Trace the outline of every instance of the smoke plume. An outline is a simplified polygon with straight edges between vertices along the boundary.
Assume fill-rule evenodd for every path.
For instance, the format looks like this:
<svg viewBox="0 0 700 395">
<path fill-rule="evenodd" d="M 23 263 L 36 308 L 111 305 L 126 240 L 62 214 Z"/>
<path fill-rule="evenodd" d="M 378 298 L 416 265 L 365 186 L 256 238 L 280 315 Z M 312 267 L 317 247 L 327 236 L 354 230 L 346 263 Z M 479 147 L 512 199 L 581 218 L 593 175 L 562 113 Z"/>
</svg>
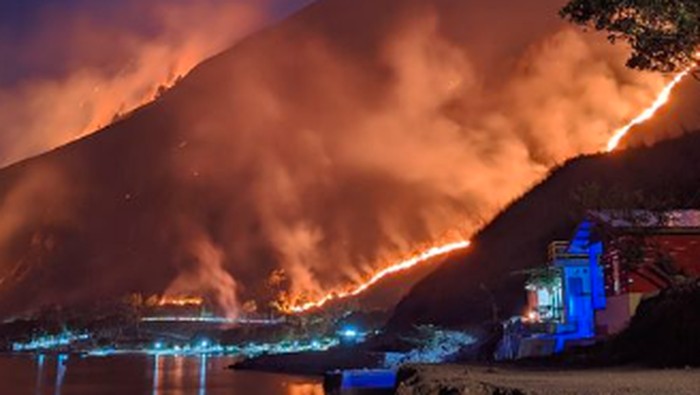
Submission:
<svg viewBox="0 0 700 395">
<path fill-rule="evenodd" d="M 367 276 L 380 264 L 456 228 L 469 235 L 558 164 L 575 155 L 602 151 L 613 131 L 651 102 L 666 81 L 665 77 L 631 71 L 624 67 L 625 48 L 611 47 L 605 40 L 553 23 L 549 31 L 500 57 L 499 76 L 494 76 L 476 50 L 488 37 L 451 38 L 442 8 L 409 1 L 391 18 L 381 18 L 379 30 L 369 43 L 355 37 L 328 36 L 323 26 L 315 30 L 299 23 L 294 38 L 257 41 L 255 51 L 243 51 L 228 64 L 232 72 L 226 83 L 226 95 L 207 109 L 181 113 L 184 124 L 193 126 L 174 161 L 178 173 L 197 177 L 197 183 L 231 200 L 223 214 L 230 270 L 247 279 L 281 266 L 289 277 L 292 293 L 312 295 Z"/>
<path fill-rule="evenodd" d="M 238 315 L 239 305 L 236 294 L 237 288 L 235 281 L 223 267 L 223 251 L 211 241 L 206 234 L 198 231 L 188 237 L 186 261 L 180 269 L 178 275 L 165 291 L 165 295 L 181 296 L 186 295 L 202 295 L 207 297 L 229 317 L 234 318 Z M 188 232 L 192 232 L 196 227 L 188 227 Z"/>
<path fill-rule="evenodd" d="M 613 131 L 651 103 L 667 77 L 625 69 L 626 49 L 562 25 L 557 19 L 558 0 L 531 2 L 496 0 L 485 5 L 447 0 L 327 0 L 197 68 L 144 115 L 167 120 L 159 155 L 148 156 L 150 162 L 121 164 L 145 185 L 161 181 L 164 167 L 171 182 L 166 206 L 160 201 L 139 215 L 163 223 L 164 231 L 186 241 L 169 246 L 179 258 L 165 263 L 176 271 L 168 293 L 205 293 L 232 317 L 240 311 L 236 301 L 265 298 L 264 278 L 281 267 L 292 294 L 312 296 L 361 279 L 385 263 L 456 229 L 468 236 L 547 174 L 548 170 L 574 156 L 603 150 Z M 199 10 L 202 22 L 180 40 L 167 35 L 137 46 L 135 66 L 109 82 L 79 72 L 47 92 L 44 87 L 22 92 L 39 101 L 28 110 L 0 111 L 1 122 L 22 125 L 22 138 L 0 144 L 10 159 L 66 142 L 66 133 L 78 135 L 148 97 L 159 84 L 176 77 L 229 40 L 211 40 L 213 30 L 231 28 L 230 18 Z M 261 17 L 244 2 L 232 3 L 245 11 L 226 13 L 242 19 L 225 37 L 250 29 Z M 111 133 L 125 133 L 144 128 L 137 116 L 115 126 Z M 98 86 L 105 98 L 122 97 L 137 98 L 123 105 L 86 95 Z M 173 25 L 186 24 L 194 11 L 169 14 Z M 76 96 L 57 108 L 54 92 Z M 174 226 L 166 226 L 173 215 L 184 220 Z M 127 193 L 134 205 L 145 198 Z M 36 115 L 36 122 L 16 118 Z M 123 86 L 138 87 L 124 94 Z"/>
<path fill-rule="evenodd" d="M 121 1 L 117 4 L 72 0 L 60 6 L 48 3 L 33 10 L 27 22 L 33 30 L 23 34 L 6 36 L 0 46 L 0 56 L 9 63 L 2 66 L 20 74 L 0 84 L 0 167 L 45 152 L 91 133 L 123 117 L 136 108 L 153 100 L 199 63 L 231 45 L 241 38 L 264 25 L 284 11 L 275 0 L 254 1 L 248 0 L 165 1 L 161 0 L 144 2 L 136 0 Z M 288 1 L 287 7 L 304 5 L 306 0 Z"/>
<path fill-rule="evenodd" d="M 74 213 L 69 203 L 79 191 L 67 188 L 68 180 L 60 168 L 38 166 L 25 174 L 13 184 L 11 191 L 5 195 L 0 203 L 0 274 L 0 290 L 4 290 L 9 286 L 28 279 L 29 275 L 45 271 L 50 265 L 49 256 L 66 253 L 58 244 L 57 236 L 74 226 Z"/>
</svg>

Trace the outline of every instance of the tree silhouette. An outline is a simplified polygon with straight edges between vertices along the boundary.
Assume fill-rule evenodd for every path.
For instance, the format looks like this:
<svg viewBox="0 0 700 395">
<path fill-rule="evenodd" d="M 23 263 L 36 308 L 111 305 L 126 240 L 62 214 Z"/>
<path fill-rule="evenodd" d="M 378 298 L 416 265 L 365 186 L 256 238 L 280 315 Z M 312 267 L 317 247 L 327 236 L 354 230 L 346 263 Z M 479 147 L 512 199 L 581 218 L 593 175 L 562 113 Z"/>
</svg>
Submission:
<svg viewBox="0 0 700 395">
<path fill-rule="evenodd" d="M 628 66 L 633 68 L 668 72 L 686 68 L 694 64 L 697 59 L 697 52 L 700 41 L 700 3 L 696 0 L 571 0 L 561 11 L 561 16 L 574 23 L 607 32 L 610 41 L 624 40 L 632 47 L 632 54 L 628 61 Z"/>
</svg>

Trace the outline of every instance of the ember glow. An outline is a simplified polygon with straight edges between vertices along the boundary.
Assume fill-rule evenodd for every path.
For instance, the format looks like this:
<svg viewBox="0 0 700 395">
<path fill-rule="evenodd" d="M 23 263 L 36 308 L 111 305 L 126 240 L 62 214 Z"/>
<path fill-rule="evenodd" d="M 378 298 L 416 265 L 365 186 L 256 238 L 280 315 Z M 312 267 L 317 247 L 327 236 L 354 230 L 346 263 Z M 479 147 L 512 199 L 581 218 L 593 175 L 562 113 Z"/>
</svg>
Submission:
<svg viewBox="0 0 700 395">
<path fill-rule="evenodd" d="M 201 306 L 204 302 L 203 298 L 195 296 L 163 296 L 158 302 L 158 306 L 177 306 L 181 307 L 190 306 Z"/>
<path fill-rule="evenodd" d="M 287 313 L 297 314 L 306 312 L 324 306 L 330 302 L 356 296 L 366 291 L 381 280 L 390 275 L 408 270 L 416 266 L 430 261 L 431 259 L 469 248 L 471 241 L 458 241 L 432 247 L 394 264 L 379 271 L 366 281 L 356 285 L 352 288 L 339 292 L 330 292 L 313 301 L 299 303 L 294 301 L 283 304 L 283 311 Z"/>
<path fill-rule="evenodd" d="M 653 104 L 626 125 L 616 131 L 608 143 L 607 148 L 607 152 L 612 152 L 617 149 L 621 141 L 629 132 L 634 127 L 640 125 L 654 117 L 658 110 L 667 104 L 670 99 L 671 94 L 676 86 L 681 82 L 690 74 L 692 67 L 687 69 L 686 69 L 674 77 L 672 81 L 667 84 L 657 97 Z"/>
</svg>

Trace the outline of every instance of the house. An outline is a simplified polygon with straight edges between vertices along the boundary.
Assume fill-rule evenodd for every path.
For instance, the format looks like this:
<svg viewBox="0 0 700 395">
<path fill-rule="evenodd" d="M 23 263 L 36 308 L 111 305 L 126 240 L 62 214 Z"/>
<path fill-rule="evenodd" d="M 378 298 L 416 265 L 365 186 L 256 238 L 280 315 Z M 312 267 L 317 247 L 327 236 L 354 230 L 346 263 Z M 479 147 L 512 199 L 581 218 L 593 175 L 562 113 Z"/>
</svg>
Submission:
<svg viewBox="0 0 700 395">
<path fill-rule="evenodd" d="M 613 211 L 593 212 L 589 215 L 600 228 L 601 238 L 605 238 L 605 251 L 601 258 L 601 263 L 605 277 L 605 289 L 608 301 L 607 309 L 598 312 L 596 319 L 599 333 L 605 335 L 618 333 L 625 328 L 643 298 L 671 285 L 677 276 L 688 277 L 700 277 L 700 210 L 679 210 L 655 213 L 641 210 L 626 211 Z"/>
<path fill-rule="evenodd" d="M 521 326 L 512 321 L 505 325 L 503 343 L 511 350 L 499 350 L 502 358 L 518 358 L 544 355 L 559 352 L 570 346 L 585 343 L 620 332 L 626 327 L 642 299 L 672 284 L 678 276 L 691 277 L 700 276 L 700 210 L 681 210 L 665 212 L 652 212 L 641 210 L 603 211 L 590 212 L 585 220 L 579 224 L 570 240 L 550 243 L 547 265 L 528 272 L 530 278 L 526 281 L 527 307 Z"/>
<path fill-rule="evenodd" d="M 533 335 L 522 343 L 523 347 L 533 349 L 524 353 L 527 355 L 536 355 L 562 351 L 566 345 L 585 339 L 593 339 L 596 335 L 596 312 L 606 308 L 606 299 L 603 268 L 600 263 L 603 250 L 602 241 L 596 241 L 593 235 L 594 226 L 592 221 L 584 221 L 578 226 L 572 240 L 564 242 L 555 242 L 550 245 L 548 262 L 546 266 L 531 271 L 526 286 L 528 297 L 528 306 L 525 321 Z"/>
</svg>

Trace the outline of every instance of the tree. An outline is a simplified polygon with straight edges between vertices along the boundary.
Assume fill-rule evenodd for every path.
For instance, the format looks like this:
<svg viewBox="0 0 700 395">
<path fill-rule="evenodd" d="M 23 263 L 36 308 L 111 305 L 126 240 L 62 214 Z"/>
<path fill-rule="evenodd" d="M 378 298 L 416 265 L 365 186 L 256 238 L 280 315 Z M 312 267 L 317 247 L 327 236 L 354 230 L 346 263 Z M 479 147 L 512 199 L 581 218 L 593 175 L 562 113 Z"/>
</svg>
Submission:
<svg viewBox="0 0 700 395">
<path fill-rule="evenodd" d="M 632 53 L 627 66 L 638 69 L 668 72 L 684 69 L 694 64 L 698 57 L 698 48 L 700 44 L 700 1 L 694 0 L 571 0 L 560 12 L 562 17 L 574 23 L 607 32 L 609 41 L 625 40 L 631 47 Z"/>
</svg>

